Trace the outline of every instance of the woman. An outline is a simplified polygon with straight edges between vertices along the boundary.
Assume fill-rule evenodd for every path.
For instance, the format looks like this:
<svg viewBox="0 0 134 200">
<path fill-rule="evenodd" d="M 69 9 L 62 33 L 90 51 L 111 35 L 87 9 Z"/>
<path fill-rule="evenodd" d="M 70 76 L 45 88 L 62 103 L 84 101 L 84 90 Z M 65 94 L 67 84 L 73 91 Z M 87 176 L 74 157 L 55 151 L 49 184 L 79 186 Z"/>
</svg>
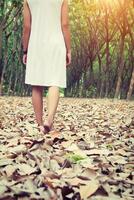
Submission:
<svg viewBox="0 0 134 200">
<path fill-rule="evenodd" d="M 32 101 L 34 109 L 35 115 L 39 130 L 45 133 L 49 132 L 53 126 L 54 118 L 57 108 L 59 100 L 59 87 L 66 88 L 66 66 L 71 63 L 71 39 L 69 27 L 68 2 L 67 0 L 24 0 L 23 19 L 23 34 L 22 38 L 23 46 L 23 62 L 26 66 L 25 83 L 32 85 Z M 48 116 L 44 123 L 43 121 L 43 89 L 44 85 L 48 87 Z"/>
</svg>

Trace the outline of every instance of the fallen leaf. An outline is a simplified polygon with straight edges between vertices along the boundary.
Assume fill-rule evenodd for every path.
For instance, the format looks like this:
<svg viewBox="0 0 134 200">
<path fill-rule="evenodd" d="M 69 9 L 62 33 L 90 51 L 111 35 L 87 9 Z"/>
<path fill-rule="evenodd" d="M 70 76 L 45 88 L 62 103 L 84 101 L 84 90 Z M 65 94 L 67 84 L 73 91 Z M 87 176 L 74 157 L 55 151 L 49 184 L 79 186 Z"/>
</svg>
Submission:
<svg viewBox="0 0 134 200">
<path fill-rule="evenodd" d="M 93 180 L 89 182 L 85 185 L 81 185 L 80 188 L 80 193 L 81 197 L 83 200 L 87 200 L 87 198 L 94 194 L 98 188 L 99 186 L 99 185 L 98 181 L 93 181 Z"/>
</svg>

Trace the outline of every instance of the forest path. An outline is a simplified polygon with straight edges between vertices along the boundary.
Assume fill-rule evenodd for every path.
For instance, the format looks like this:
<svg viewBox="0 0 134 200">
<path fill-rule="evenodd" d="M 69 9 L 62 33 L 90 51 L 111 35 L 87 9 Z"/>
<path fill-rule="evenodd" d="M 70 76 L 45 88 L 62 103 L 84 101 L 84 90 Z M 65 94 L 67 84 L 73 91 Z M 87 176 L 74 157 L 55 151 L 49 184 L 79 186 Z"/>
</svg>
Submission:
<svg viewBox="0 0 134 200">
<path fill-rule="evenodd" d="M 60 98 L 60 100 L 55 119 L 54 125 L 55 129 L 48 134 L 44 135 L 38 132 L 34 117 L 34 114 L 30 97 L 1 97 L 0 100 L 0 199 L 41 199 L 50 200 L 87 199 L 98 200 L 134 199 L 134 102 L 122 100 L 102 99 L 66 98 Z M 46 98 L 44 98 L 44 111 L 46 111 Z M 44 119 L 47 114 L 45 112 Z"/>
</svg>

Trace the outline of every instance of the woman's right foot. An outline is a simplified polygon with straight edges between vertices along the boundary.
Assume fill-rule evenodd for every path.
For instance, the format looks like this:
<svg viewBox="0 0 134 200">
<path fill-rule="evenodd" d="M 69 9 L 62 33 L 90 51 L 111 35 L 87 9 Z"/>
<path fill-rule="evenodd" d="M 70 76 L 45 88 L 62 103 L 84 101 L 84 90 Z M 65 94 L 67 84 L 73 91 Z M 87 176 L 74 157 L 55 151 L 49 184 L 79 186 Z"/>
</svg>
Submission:
<svg viewBox="0 0 134 200">
<path fill-rule="evenodd" d="M 53 126 L 53 122 L 51 122 L 47 120 L 44 122 L 44 128 L 46 132 L 47 133 L 51 131 Z"/>
</svg>

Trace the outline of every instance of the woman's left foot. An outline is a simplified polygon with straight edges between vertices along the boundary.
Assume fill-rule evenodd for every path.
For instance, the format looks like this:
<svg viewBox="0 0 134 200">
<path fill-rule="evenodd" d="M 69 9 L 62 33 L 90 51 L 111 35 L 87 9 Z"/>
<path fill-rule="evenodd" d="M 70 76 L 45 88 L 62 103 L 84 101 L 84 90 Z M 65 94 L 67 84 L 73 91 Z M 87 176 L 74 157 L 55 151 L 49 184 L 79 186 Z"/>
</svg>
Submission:
<svg viewBox="0 0 134 200">
<path fill-rule="evenodd" d="M 38 130 L 43 133 L 45 133 L 45 129 L 43 125 L 38 125 Z"/>
</svg>

